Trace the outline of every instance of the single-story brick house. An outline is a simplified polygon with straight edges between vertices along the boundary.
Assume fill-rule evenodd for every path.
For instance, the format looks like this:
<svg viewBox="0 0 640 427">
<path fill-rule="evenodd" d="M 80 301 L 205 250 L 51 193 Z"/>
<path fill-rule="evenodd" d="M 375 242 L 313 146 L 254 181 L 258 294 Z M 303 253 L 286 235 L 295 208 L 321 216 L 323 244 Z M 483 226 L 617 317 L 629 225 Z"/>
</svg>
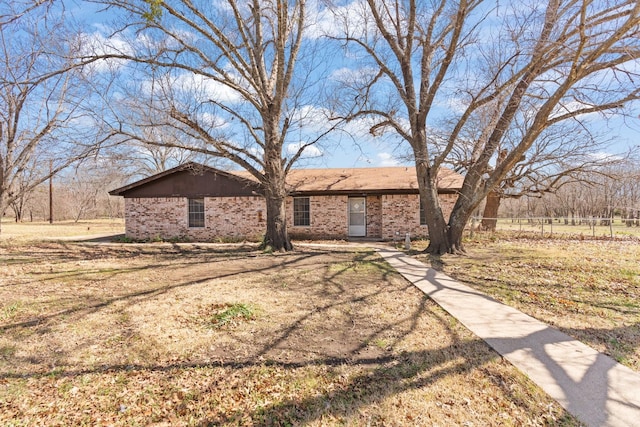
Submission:
<svg viewBox="0 0 640 427">
<path fill-rule="evenodd" d="M 125 214 L 126 236 L 135 239 L 176 238 L 200 241 L 211 241 L 221 239 L 240 239 L 259 240 L 264 233 L 266 225 L 266 206 L 259 183 L 246 172 L 229 172 L 194 163 L 188 163 L 111 191 L 111 195 L 125 197 Z M 287 179 L 289 195 L 286 204 L 287 227 L 291 238 L 325 238 L 340 239 L 363 237 L 390 240 L 410 234 L 414 237 L 427 237 L 427 230 L 420 204 L 415 167 L 383 167 L 377 168 L 323 169 L 291 169 Z M 439 175 L 439 192 L 445 217 L 449 216 L 462 184 L 463 176 L 444 168 Z"/>
</svg>

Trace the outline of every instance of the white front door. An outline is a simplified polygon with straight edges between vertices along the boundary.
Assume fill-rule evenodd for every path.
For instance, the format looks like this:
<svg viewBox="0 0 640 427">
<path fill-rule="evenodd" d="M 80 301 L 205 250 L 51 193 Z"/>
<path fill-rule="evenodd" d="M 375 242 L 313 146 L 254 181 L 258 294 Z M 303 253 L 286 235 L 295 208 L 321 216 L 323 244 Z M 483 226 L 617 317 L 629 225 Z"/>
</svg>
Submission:
<svg viewBox="0 0 640 427">
<path fill-rule="evenodd" d="M 362 237 L 366 236 L 366 197 L 350 197 L 348 200 L 348 215 L 349 219 L 348 230 L 348 235 L 351 237 Z"/>
</svg>

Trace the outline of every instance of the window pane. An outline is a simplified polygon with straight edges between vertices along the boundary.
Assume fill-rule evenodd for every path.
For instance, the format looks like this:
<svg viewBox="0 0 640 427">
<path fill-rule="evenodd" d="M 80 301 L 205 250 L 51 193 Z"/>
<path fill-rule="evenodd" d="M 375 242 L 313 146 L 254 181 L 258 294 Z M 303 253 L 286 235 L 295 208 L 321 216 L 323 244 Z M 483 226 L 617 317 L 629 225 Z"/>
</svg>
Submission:
<svg viewBox="0 0 640 427">
<path fill-rule="evenodd" d="M 349 224 L 352 225 L 360 226 L 365 225 L 365 216 L 361 213 L 350 213 L 350 219 Z"/>
<path fill-rule="evenodd" d="M 189 209 L 188 217 L 189 223 L 189 227 L 205 227 L 204 203 L 204 199 L 189 199 L 188 209 Z"/>
<path fill-rule="evenodd" d="M 307 197 L 299 197 L 293 199 L 293 208 L 294 226 L 310 226 L 310 199 Z"/>
</svg>

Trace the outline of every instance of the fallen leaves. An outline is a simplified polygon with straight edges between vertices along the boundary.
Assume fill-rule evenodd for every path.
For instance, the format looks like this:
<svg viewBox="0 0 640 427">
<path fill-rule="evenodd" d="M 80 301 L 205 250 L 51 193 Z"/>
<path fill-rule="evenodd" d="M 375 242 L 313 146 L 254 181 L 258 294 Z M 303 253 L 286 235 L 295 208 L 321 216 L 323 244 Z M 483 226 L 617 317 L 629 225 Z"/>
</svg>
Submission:
<svg viewBox="0 0 640 427">
<path fill-rule="evenodd" d="M 467 257 L 444 256 L 443 263 L 445 272 L 501 301 L 545 322 L 556 326 L 578 339 L 610 355 L 633 369 L 640 370 L 640 338 L 637 331 L 640 320 L 640 242 L 636 240 L 615 241 L 605 240 L 527 239 L 509 238 L 467 242 Z M 624 352 L 609 343 L 606 337 L 614 332 L 621 337 Z"/>
</svg>

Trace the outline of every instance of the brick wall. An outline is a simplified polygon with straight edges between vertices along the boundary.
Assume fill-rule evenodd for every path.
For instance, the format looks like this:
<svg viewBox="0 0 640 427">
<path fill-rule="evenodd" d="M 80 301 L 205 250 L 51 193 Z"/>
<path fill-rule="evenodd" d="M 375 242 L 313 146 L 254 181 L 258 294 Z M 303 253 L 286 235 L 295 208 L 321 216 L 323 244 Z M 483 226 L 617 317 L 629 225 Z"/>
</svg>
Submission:
<svg viewBox="0 0 640 427">
<path fill-rule="evenodd" d="M 331 238 L 344 239 L 347 235 L 347 218 L 348 200 L 347 196 L 310 196 L 310 226 L 293 226 L 293 199 L 288 197 L 286 206 L 287 212 L 287 228 L 289 233 L 292 238 L 302 238 L 307 239 L 316 238 Z"/>
<path fill-rule="evenodd" d="M 248 197 L 205 197 L 205 228 L 188 228 L 188 198 L 126 198 L 125 203 L 126 235 L 134 239 L 176 238 L 198 241 L 213 241 L 221 239 L 260 240 L 265 232 L 266 224 L 266 205 L 264 199 L 258 196 Z M 419 225 L 419 195 L 383 195 L 366 197 L 367 236 L 392 240 L 396 238 L 404 239 L 405 233 L 410 232 L 412 237 L 427 237 L 427 227 Z M 348 196 L 310 196 L 310 226 L 293 226 L 293 198 L 288 198 L 286 202 L 287 227 L 291 238 L 325 238 L 346 239 L 348 234 Z M 445 218 L 448 218 L 456 199 L 456 195 L 440 195 Z"/>
<path fill-rule="evenodd" d="M 185 233 L 186 226 L 187 198 L 125 198 L 125 224 L 127 237 L 135 239 L 152 239 L 158 237 L 169 237 L 180 236 Z"/>
<path fill-rule="evenodd" d="M 420 226 L 419 213 L 419 199 L 418 195 L 382 195 L 382 238 L 387 240 L 400 239 L 404 239 L 406 233 L 410 233 L 412 238 L 427 236 L 427 226 Z"/>
<path fill-rule="evenodd" d="M 382 237 L 382 196 L 368 196 L 366 199 L 366 211 L 367 237 L 378 238 Z"/>
<path fill-rule="evenodd" d="M 235 197 L 205 198 L 205 227 L 188 228 L 188 199 L 179 197 L 171 198 L 125 198 L 125 209 L 126 235 L 131 238 L 142 240 L 160 238 L 166 239 L 175 238 L 199 241 L 214 241 L 221 238 L 259 240 L 264 233 L 266 226 L 266 204 L 262 197 L 253 196 L 249 197 Z"/>
<path fill-rule="evenodd" d="M 445 220 L 448 221 L 454 206 L 457 200 L 457 194 L 440 194 L 439 197 L 440 203 L 443 213 Z"/>
<path fill-rule="evenodd" d="M 316 238 L 346 239 L 348 235 L 348 196 L 310 196 L 310 226 L 293 226 L 293 202 L 291 197 L 287 202 L 287 225 L 289 233 L 292 238 L 305 238 L 309 239 Z M 367 237 L 382 238 L 382 196 L 366 196 L 366 205 Z"/>
<path fill-rule="evenodd" d="M 382 238 L 386 240 L 400 239 L 404 239 L 406 233 L 410 233 L 412 238 L 428 238 L 428 227 L 420 224 L 419 210 L 420 206 L 419 196 L 417 195 L 382 195 Z M 457 198 L 457 194 L 440 194 L 439 197 L 441 206 L 445 219 L 448 220 Z"/>
</svg>

